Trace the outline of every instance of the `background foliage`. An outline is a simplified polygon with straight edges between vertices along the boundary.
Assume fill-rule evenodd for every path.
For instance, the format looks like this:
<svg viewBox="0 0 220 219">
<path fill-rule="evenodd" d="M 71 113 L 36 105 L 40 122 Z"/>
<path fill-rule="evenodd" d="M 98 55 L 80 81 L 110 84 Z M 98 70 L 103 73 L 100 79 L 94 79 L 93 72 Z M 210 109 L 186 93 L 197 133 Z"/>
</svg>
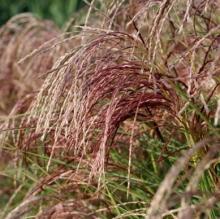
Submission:
<svg viewBox="0 0 220 219">
<path fill-rule="evenodd" d="M 4 24 L 8 19 L 14 15 L 15 15 L 22 12 L 31 12 L 43 18 L 50 19 L 54 20 L 57 24 L 61 26 L 65 21 L 67 21 L 74 11 L 76 11 L 81 7 L 84 5 L 83 0 L 17 0 L 19 1 L 11 0 L 0 0 L 0 25 Z"/>
</svg>

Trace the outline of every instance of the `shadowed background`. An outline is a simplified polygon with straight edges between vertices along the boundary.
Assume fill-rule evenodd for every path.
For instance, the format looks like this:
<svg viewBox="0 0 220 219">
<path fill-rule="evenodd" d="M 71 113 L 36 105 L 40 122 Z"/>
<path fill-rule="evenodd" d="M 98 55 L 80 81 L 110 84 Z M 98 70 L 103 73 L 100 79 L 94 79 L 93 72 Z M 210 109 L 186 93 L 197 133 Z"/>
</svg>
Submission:
<svg viewBox="0 0 220 219">
<path fill-rule="evenodd" d="M 0 0 L 0 25 L 2 25 L 11 17 L 19 13 L 26 12 L 31 12 L 38 16 L 42 18 L 55 20 L 54 21 L 60 26 L 62 26 L 74 12 L 80 9 L 85 3 L 81 0 L 18 0 L 20 1 L 12 0 Z"/>
</svg>

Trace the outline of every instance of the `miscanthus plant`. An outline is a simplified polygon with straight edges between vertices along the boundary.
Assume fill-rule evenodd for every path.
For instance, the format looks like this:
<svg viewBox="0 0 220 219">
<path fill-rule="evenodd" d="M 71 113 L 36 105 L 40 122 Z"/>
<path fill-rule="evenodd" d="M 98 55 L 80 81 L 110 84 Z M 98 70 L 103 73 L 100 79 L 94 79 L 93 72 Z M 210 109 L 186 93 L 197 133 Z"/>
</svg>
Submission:
<svg viewBox="0 0 220 219">
<path fill-rule="evenodd" d="M 68 42 L 67 52 L 57 60 L 50 70 L 45 72 L 46 78 L 42 81 L 38 92 L 31 100 L 22 116 L 15 115 L 2 122 L 1 143 L 4 151 L 11 151 L 10 156 L 14 156 L 17 168 L 15 192 L 10 198 L 2 213 L 7 218 L 31 217 L 44 218 L 147 218 L 151 219 L 162 218 L 220 218 L 219 163 L 219 59 L 220 7 L 218 1 L 180 0 L 146 1 L 91 1 L 83 25 L 68 27 L 75 32 L 67 34 L 60 41 L 61 45 Z M 22 59 L 19 64 L 34 58 L 34 54 L 41 54 L 42 47 Z M 4 169 L 4 178 L 10 178 L 14 170 L 12 165 Z M 44 50 L 55 51 L 54 46 L 45 44 Z"/>
<path fill-rule="evenodd" d="M 1 66 L 0 73 L 0 81 L 1 91 L 0 96 L 1 100 L 0 107 L 0 115 L 7 115 L 11 110 L 16 102 L 22 99 L 26 94 L 30 94 L 32 92 L 36 92 L 43 80 L 42 78 L 42 74 L 49 70 L 53 65 L 56 59 L 64 53 L 64 49 L 58 48 L 55 54 L 51 55 L 42 50 L 41 55 L 37 55 L 31 60 L 18 64 L 18 61 L 22 58 L 28 55 L 39 47 L 43 48 L 45 43 L 50 44 L 54 43 L 61 33 L 61 31 L 50 21 L 43 21 L 34 17 L 30 14 L 20 14 L 9 20 L 0 30 L 0 62 Z"/>
</svg>

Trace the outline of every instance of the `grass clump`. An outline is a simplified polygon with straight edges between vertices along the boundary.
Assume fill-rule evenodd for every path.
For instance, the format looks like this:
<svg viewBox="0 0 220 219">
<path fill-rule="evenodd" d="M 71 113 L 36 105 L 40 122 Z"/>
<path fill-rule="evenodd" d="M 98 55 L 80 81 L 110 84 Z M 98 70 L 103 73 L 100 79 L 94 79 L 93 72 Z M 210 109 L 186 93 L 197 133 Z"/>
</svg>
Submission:
<svg viewBox="0 0 220 219">
<path fill-rule="evenodd" d="M 42 52 L 41 55 L 35 56 L 34 59 L 26 61 L 21 64 L 18 63 L 19 60 L 38 48 L 47 42 L 54 40 L 62 33 L 51 21 L 42 21 L 34 17 L 30 14 L 22 14 L 14 17 L 5 24 L 0 30 L 1 40 L 0 44 L 1 56 L 0 54 L 1 69 L 0 73 L 1 77 L 0 83 L 1 85 L 1 104 L 0 109 L 1 115 L 7 115 L 12 109 L 15 104 L 18 100 L 22 101 L 22 98 L 26 95 L 37 91 L 42 83 L 43 80 L 40 78 L 40 74 L 44 73 L 50 69 L 55 61 L 63 53 L 58 51 L 57 52 L 57 56 Z"/>
<path fill-rule="evenodd" d="M 165 1 L 137 1 L 91 2 L 83 26 L 68 26 L 76 32 L 64 35 L 57 44 L 61 47 L 68 42 L 66 53 L 56 60 L 49 71 L 45 70 L 46 75 L 38 92 L 28 103 L 28 107 L 23 111 L 23 115 L 13 114 L 13 119 L 9 117 L 6 122 L 2 124 L 1 141 L 4 148 L 17 152 L 13 155 L 22 169 L 20 176 L 31 180 L 29 191 L 24 193 L 22 202 L 17 203 L 17 207 L 8 214 L 8 218 L 14 218 L 25 203 L 28 207 L 26 213 L 38 218 L 93 218 L 186 218 L 219 218 L 219 213 L 219 121 L 219 56 L 218 52 L 219 42 L 219 5 L 214 1 Z M 19 63 L 33 59 L 35 54 L 43 55 L 41 47 L 22 59 Z M 55 58 L 56 47 L 50 44 L 46 47 Z M 39 199 L 43 200 L 32 209 L 30 203 Z"/>
</svg>

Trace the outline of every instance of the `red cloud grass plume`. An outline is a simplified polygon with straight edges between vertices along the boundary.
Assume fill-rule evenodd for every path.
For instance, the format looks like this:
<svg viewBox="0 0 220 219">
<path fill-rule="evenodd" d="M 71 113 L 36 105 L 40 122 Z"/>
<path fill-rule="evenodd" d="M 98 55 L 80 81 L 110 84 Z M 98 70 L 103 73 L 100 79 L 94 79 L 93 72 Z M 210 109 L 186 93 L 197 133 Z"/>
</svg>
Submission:
<svg viewBox="0 0 220 219">
<path fill-rule="evenodd" d="M 203 0 L 186 1 L 176 0 L 172 1 L 166 0 L 142 0 L 136 1 L 130 0 L 128 4 L 118 3 L 119 7 L 112 7 L 109 13 L 110 21 L 106 23 L 115 29 L 128 31 L 138 38 L 144 43 L 148 50 L 145 59 L 148 64 L 151 71 L 158 71 L 166 70 L 163 72 L 171 74 L 181 81 L 189 88 L 189 93 L 193 85 L 198 86 L 205 81 L 204 78 L 209 79 L 218 74 L 219 77 L 219 54 L 218 50 L 219 40 L 219 24 L 220 6 L 219 1 L 209 1 Z M 205 80 L 210 82 L 210 80 Z"/>
<path fill-rule="evenodd" d="M 117 146 L 116 138 L 120 136 L 118 130 L 123 127 L 125 121 L 133 120 L 132 125 L 146 123 L 151 120 L 158 129 L 158 137 L 167 142 L 170 134 L 174 136 L 176 141 L 181 136 L 184 130 L 188 131 L 193 130 L 192 139 L 195 143 L 209 135 L 208 126 L 205 120 L 198 119 L 195 115 L 200 114 L 204 117 L 210 119 L 213 114 L 204 113 L 205 104 L 199 98 L 200 94 L 206 94 L 201 85 L 209 79 L 213 79 L 219 70 L 219 26 L 218 21 L 219 7 L 212 1 L 165 1 L 147 1 L 143 8 L 136 12 L 128 25 L 134 29 L 130 33 L 110 30 L 114 25 L 109 27 L 108 21 L 101 29 L 91 28 L 91 32 L 88 31 L 89 27 L 85 27 L 79 37 L 83 37 L 83 44 L 59 59 L 47 76 L 36 98 L 31 104 L 27 114 L 19 125 L 19 132 L 14 134 L 16 143 L 25 156 L 31 156 L 25 151 L 43 152 L 39 147 L 43 147 L 43 151 L 48 156 L 47 169 L 51 168 L 54 157 L 78 164 L 77 169 L 80 176 L 82 166 L 91 173 L 90 176 L 104 176 L 109 150 L 113 145 Z M 61 167 L 61 173 L 54 171 L 57 177 L 50 176 L 52 180 L 59 179 L 63 171 L 74 171 Z M 164 197 L 155 195 L 155 203 L 159 206 Z M 202 110 L 198 112 L 192 107 L 187 108 L 190 104 Z M 77 176 L 72 172 L 68 179 Z M 162 136 L 168 129 L 169 136 Z M 179 139 L 185 144 L 186 138 Z M 165 186 L 162 191 L 166 190 L 171 188 Z M 187 110 L 186 116 L 180 115 Z M 133 142 L 128 138 L 124 142 Z M 121 24 L 114 21 L 116 26 Z M 122 30 L 127 30 L 123 26 Z"/>
<path fill-rule="evenodd" d="M 165 110 L 173 116 L 178 112 L 178 98 L 171 88 L 166 78 L 158 73 L 156 81 L 153 81 L 147 65 L 139 57 L 143 49 L 140 41 L 125 33 L 113 32 L 98 35 L 90 42 L 64 57 L 61 61 L 62 65 L 56 65 L 56 70 L 49 74 L 44 83 L 36 99 L 31 106 L 29 111 L 30 115 L 28 119 L 24 119 L 21 126 L 34 126 L 34 129 L 29 129 L 20 132 L 20 147 L 26 150 L 35 149 L 37 141 L 43 140 L 45 147 L 45 151 L 50 157 L 47 167 L 49 168 L 51 160 L 55 155 L 62 159 L 75 160 L 80 163 L 83 161 L 89 161 L 90 169 L 92 174 L 99 174 L 103 173 L 106 159 L 109 149 L 114 141 L 118 129 L 126 119 L 133 118 L 137 113 L 137 120 L 145 122 L 152 119 L 152 114 Z"/>
<path fill-rule="evenodd" d="M 63 52 L 59 52 L 59 48 L 51 54 L 44 52 L 31 59 L 28 59 L 20 64 L 17 62 L 47 42 L 48 43 L 58 37 L 61 33 L 57 27 L 50 21 L 43 21 L 34 17 L 30 14 L 23 14 L 12 17 L 0 30 L 0 63 L 1 67 L 0 72 L 0 97 L 1 101 L 0 106 L 0 113 L 3 115 L 7 115 L 18 100 L 23 98 L 25 94 L 37 91 L 43 80 L 40 78 L 40 74 L 44 73 L 50 69 L 55 61 Z"/>
<path fill-rule="evenodd" d="M 31 115 L 21 123 L 22 130 L 19 136 L 19 147 L 28 150 L 35 148 L 38 140 L 43 141 L 46 153 L 51 157 L 46 167 L 49 168 L 52 158 L 58 156 L 64 159 L 81 161 L 88 160 L 93 173 L 103 173 L 108 150 L 113 143 L 118 129 L 126 119 L 137 117 L 138 122 L 142 120 L 146 121 L 156 119 L 156 125 L 161 125 L 161 111 L 165 110 L 174 118 L 183 111 L 187 100 L 182 98 L 175 88 L 175 84 L 183 83 L 183 92 L 201 104 L 197 98 L 201 90 L 199 86 L 207 77 L 212 77 L 214 72 L 210 72 L 210 67 L 215 70 L 219 68 L 217 62 L 212 62 L 212 58 L 216 53 L 218 25 L 215 17 L 209 19 L 209 27 L 206 19 L 200 16 L 198 10 L 205 15 L 214 12 L 213 2 L 205 8 L 201 5 L 186 4 L 177 0 L 172 2 L 166 1 L 153 1 L 145 5 L 145 11 L 139 10 L 130 22 L 134 29 L 133 33 L 112 32 L 108 29 L 100 33 L 90 32 L 86 28 L 80 35 L 84 37 L 84 45 L 75 49 L 67 55 L 62 57 L 53 67 L 53 71 L 48 75 L 36 99 L 27 113 Z M 205 27 L 198 26 L 198 21 L 203 22 Z M 175 119 L 169 121 L 169 125 L 175 123 Z M 196 32 L 200 27 L 201 36 Z M 173 128 L 177 125 L 181 127 L 180 123 L 173 124 Z M 188 121 L 190 125 L 192 117 L 190 115 Z M 158 10 L 152 10 L 153 5 Z M 179 15 L 179 19 L 174 18 Z M 143 21 L 148 18 L 148 22 Z M 27 126 L 31 128 L 26 130 Z M 142 19 L 138 20 L 141 15 Z"/>
<path fill-rule="evenodd" d="M 95 29 L 89 33 L 87 26 L 79 36 L 84 36 L 84 45 L 78 47 L 64 56 L 53 66 L 35 100 L 28 111 L 29 117 L 23 119 L 17 140 L 18 147 L 25 151 L 36 149 L 37 145 L 43 145 L 46 153 L 50 158 L 47 165 L 49 169 L 53 157 L 57 156 L 68 161 L 76 161 L 81 164 L 89 165 L 92 174 L 103 174 L 109 150 L 116 138 L 118 129 L 122 126 L 124 121 L 134 117 L 137 122 L 155 121 L 155 126 L 167 125 L 162 131 L 172 126 L 175 134 L 182 127 L 180 114 L 184 111 L 188 101 L 193 101 L 200 104 L 199 95 L 202 90 L 200 86 L 208 77 L 212 78 L 218 67 L 217 59 L 213 61 L 217 50 L 219 25 L 215 16 L 207 18 L 217 6 L 212 2 L 205 6 L 201 4 L 195 6 L 191 1 L 187 4 L 178 0 L 172 1 L 150 1 L 144 4 L 145 11 L 139 10 L 133 17 L 129 24 L 133 26 L 133 33 L 112 31 L 108 28 L 100 33 L 101 29 Z M 187 121 L 191 126 L 193 115 L 188 115 Z M 180 87 L 186 98 L 182 98 L 177 88 Z M 162 118 L 166 110 L 166 120 Z M 161 137 L 160 129 L 157 134 Z"/>
</svg>

